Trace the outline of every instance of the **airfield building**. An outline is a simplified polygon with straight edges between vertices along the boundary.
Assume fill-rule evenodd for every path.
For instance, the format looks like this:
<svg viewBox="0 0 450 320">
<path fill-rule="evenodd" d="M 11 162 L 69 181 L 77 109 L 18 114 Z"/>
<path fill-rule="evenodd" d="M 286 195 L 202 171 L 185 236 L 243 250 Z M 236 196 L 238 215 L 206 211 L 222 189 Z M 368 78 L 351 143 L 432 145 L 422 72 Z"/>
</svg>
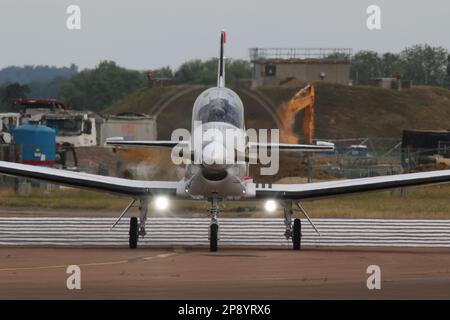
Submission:
<svg viewBox="0 0 450 320">
<path fill-rule="evenodd" d="M 253 73 L 252 86 L 278 85 L 283 84 L 293 80 L 297 80 L 306 82 L 323 81 L 348 85 L 350 82 L 350 66 L 352 50 L 345 48 L 250 48 L 250 58 L 253 65 Z"/>
</svg>

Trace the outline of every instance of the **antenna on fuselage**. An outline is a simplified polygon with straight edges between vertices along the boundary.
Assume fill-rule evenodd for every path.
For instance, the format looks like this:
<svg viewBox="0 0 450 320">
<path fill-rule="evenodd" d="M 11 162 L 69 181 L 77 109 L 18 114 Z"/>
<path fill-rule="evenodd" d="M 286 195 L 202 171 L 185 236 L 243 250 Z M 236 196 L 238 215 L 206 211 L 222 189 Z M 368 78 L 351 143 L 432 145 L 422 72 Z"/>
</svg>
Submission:
<svg viewBox="0 0 450 320">
<path fill-rule="evenodd" d="M 220 47 L 220 53 L 218 67 L 218 77 L 217 86 L 220 88 L 225 87 L 225 73 L 224 54 L 224 45 L 226 42 L 226 34 L 225 30 L 221 30 Z"/>
</svg>

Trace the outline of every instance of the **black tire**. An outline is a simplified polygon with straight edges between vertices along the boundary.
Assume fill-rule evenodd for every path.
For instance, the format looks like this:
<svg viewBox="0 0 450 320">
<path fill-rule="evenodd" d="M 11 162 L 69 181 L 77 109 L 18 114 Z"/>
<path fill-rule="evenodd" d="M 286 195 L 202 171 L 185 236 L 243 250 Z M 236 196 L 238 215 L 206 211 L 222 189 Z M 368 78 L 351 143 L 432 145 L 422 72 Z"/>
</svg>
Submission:
<svg viewBox="0 0 450 320">
<path fill-rule="evenodd" d="M 139 234 L 138 231 L 139 225 L 138 227 L 138 222 L 137 217 L 131 217 L 130 221 L 129 238 L 129 248 L 133 249 L 137 248 L 138 238 Z"/>
<path fill-rule="evenodd" d="M 293 248 L 295 250 L 300 250 L 301 246 L 301 223 L 300 219 L 296 219 L 294 220 L 293 229 L 293 236 L 292 234 Z"/>
<path fill-rule="evenodd" d="M 210 225 L 210 251 L 212 252 L 216 252 L 218 248 L 218 225 L 215 223 L 214 223 Z"/>
</svg>

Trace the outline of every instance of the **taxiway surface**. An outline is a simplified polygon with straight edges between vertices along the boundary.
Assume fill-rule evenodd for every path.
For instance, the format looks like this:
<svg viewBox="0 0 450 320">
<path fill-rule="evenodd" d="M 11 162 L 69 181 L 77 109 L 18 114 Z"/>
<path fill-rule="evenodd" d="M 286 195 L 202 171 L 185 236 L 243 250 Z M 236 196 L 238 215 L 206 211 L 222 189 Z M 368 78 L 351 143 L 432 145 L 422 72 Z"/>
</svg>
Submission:
<svg viewBox="0 0 450 320">
<path fill-rule="evenodd" d="M 125 248 L 32 248 L 2 247 L 0 251 L 0 299 L 44 299 L 48 298 L 69 299 L 285 299 L 354 299 L 410 298 L 450 299 L 450 251 L 446 249 L 425 249 L 393 250 L 373 249 L 349 250 L 329 249 L 293 251 L 285 249 L 277 250 L 266 250 L 222 248 L 218 253 L 211 253 L 204 249 L 177 248 L 159 249 L 144 248 L 133 250 Z M 369 276 L 366 272 L 368 265 L 378 265 L 381 269 L 381 290 L 368 290 L 366 283 Z M 66 284 L 69 275 L 66 271 L 68 265 L 78 265 L 81 269 L 81 290 L 68 290 Z"/>
</svg>

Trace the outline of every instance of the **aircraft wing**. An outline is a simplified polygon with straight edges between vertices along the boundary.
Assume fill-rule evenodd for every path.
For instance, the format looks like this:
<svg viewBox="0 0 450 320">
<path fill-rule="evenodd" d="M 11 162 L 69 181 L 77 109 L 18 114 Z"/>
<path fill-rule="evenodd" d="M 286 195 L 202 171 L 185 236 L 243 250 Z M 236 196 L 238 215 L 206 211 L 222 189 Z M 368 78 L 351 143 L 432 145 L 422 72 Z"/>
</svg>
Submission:
<svg viewBox="0 0 450 320">
<path fill-rule="evenodd" d="M 450 170 L 435 171 L 416 173 L 402 174 L 364 178 L 340 180 L 322 182 L 298 184 L 255 184 L 257 198 L 272 198 L 300 200 L 338 196 L 342 195 L 365 192 L 374 191 L 403 187 L 407 187 L 431 184 L 450 182 Z"/>
<path fill-rule="evenodd" d="M 248 146 L 250 150 L 256 150 L 259 148 L 264 147 L 269 149 L 272 148 L 277 148 L 281 151 L 294 151 L 311 152 L 330 151 L 334 151 L 334 145 L 329 143 L 315 144 L 317 145 L 309 144 L 298 144 L 276 143 L 277 144 L 269 143 L 249 143 Z M 125 140 L 121 137 L 116 137 L 112 138 L 108 138 L 105 143 L 105 144 L 109 146 L 122 147 L 142 147 L 165 148 L 172 148 L 178 145 L 189 145 L 189 141 L 173 141 L 169 140 L 151 141 L 129 141 Z"/>
<path fill-rule="evenodd" d="M 107 138 L 105 144 L 109 146 L 120 147 L 141 147 L 164 148 L 172 148 L 178 145 L 179 144 L 187 144 L 190 142 L 178 141 L 165 140 L 151 141 L 129 141 L 125 140 L 121 137 L 117 137 L 113 138 Z"/>
<path fill-rule="evenodd" d="M 133 180 L 85 173 L 30 165 L 0 161 L 0 174 L 2 174 L 19 177 L 36 179 L 52 183 L 97 191 L 101 191 L 126 196 L 138 197 L 137 196 L 163 193 L 170 195 L 175 195 L 180 182 L 172 181 L 151 181 Z"/>
<path fill-rule="evenodd" d="M 290 151 L 313 152 L 317 152 L 334 151 L 334 144 L 316 144 L 318 145 L 310 144 L 297 144 L 279 143 L 273 144 L 275 143 L 249 143 L 249 149 L 253 151 L 259 148 L 263 147 L 268 149 L 273 148 L 277 148 L 281 151 Z"/>
</svg>

